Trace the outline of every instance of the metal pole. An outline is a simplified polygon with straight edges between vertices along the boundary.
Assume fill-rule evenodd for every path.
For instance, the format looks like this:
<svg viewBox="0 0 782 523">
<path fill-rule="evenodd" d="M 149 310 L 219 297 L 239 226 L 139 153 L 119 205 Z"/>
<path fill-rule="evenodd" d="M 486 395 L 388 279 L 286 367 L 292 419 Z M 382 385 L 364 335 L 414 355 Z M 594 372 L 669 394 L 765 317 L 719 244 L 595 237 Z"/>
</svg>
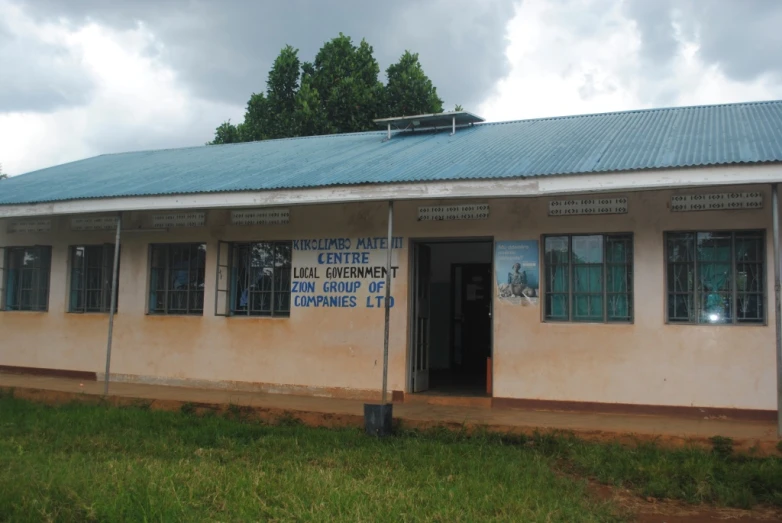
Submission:
<svg viewBox="0 0 782 523">
<path fill-rule="evenodd" d="M 107 396 L 109 391 L 110 371 L 111 353 L 113 332 L 113 328 L 118 281 L 119 247 L 120 249 L 121 219 L 121 215 L 118 215 L 117 220 L 114 252 L 111 295 L 108 330 L 105 373 L 104 382 L 104 396 Z"/>
<path fill-rule="evenodd" d="M 388 231 L 385 288 L 385 315 L 384 338 L 383 369 L 382 394 L 382 405 L 387 405 L 387 389 L 388 367 L 389 343 L 390 307 L 391 285 L 391 270 L 392 258 L 393 240 L 392 236 L 393 232 L 393 201 L 389 201 L 388 206 Z"/>
<path fill-rule="evenodd" d="M 772 221 L 774 257 L 774 273 L 775 279 L 774 283 L 775 301 L 776 366 L 777 373 L 777 432 L 779 437 L 782 437 L 782 313 L 782 309 L 780 293 L 780 274 L 781 270 L 780 263 L 780 223 L 778 186 L 776 183 L 772 185 Z"/>
</svg>

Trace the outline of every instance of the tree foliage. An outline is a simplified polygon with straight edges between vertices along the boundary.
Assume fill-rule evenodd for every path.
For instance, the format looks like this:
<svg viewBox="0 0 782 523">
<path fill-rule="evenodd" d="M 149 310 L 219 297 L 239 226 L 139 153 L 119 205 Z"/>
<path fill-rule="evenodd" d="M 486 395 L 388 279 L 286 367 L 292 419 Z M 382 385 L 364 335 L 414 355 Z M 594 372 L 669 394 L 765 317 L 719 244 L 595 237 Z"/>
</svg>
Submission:
<svg viewBox="0 0 782 523">
<path fill-rule="evenodd" d="M 406 51 L 397 63 L 390 66 L 387 70 L 388 83 L 386 87 L 386 95 L 387 111 L 389 115 L 400 116 L 406 116 L 420 114 L 438 113 L 443 111 L 443 102 L 437 94 L 436 88 L 425 74 L 418 58 L 418 54 Z"/>
<path fill-rule="evenodd" d="M 385 86 L 379 79 L 379 66 L 373 55 L 373 48 L 364 39 L 356 46 L 349 37 L 341 33 L 338 37 L 326 42 L 317 53 L 313 62 L 300 62 L 297 49 L 288 45 L 281 50 L 268 75 L 265 92 L 252 94 L 248 101 L 243 122 L 235 126 L 228 121 L 217 127 L 212 145 L 290 137 L 362 131 L 374 129 L 373 119 L 394 116 L 443 112 L 443 104 L 432 82 L 425 74 L 416 53 L 405 51 L 400 60 L 386 70 L 388 81 Z"/>
</svg>

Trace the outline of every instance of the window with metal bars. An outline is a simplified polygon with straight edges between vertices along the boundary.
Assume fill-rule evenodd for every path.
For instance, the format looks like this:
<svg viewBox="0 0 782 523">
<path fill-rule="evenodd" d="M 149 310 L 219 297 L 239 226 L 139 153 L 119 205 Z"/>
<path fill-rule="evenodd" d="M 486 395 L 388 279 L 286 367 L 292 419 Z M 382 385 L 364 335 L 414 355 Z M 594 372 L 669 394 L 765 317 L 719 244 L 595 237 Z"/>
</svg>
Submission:
<svg viewBox="0 0 782 523">
<path fill-rule="evenodd" d="M 154 244 L 150 246 L 150 263 L 149 314 L 167 314 L 202 315 L 204 303 L 204 286 L 206 243 L 175 243 L 173 244 Z"/>
<path fill-rule="evenodd" d="M 544 238 L 545 301 L 544 318 L 549 321 L 590 322 L 633 322 L 633 242 L 631 234 L 608 234 L 604 235 L 570 235 L 548 236 Z"/>
<path fill-rule="evenodd" d="M 764 324 L 766 320 L 765 233 L 761 230 L 745 231 L 675 232 L 666 233 L 667 288 L 667 322 L 672 323 L 703 324 Z"/>
<path fill-rule="evenodd" d="M 49 288 L 51 261 L 51 246 L 31 246 L 29 247 L 9 247 L 5 249 L 4 272 L 5 270 L 3 305 L 5 310 L 34 311 L 48 311 Z"/>
<path fill-rule="evenodd" d="M 113 271 L 114 249 L 114 244 L 78 246 L 71 247 L 71 275 L 69 305 L 69 313 L 109 312 L 110 307 Z M 115 296 L 115 311 L 118 300 Z"/>
<path fill-rule="evenodd" d="M 271 242 L 231 243 L 231 256 L 230 315 L 268 316 L 290 316 L 291 292 L 291 265 L 292 242 L 288 241 Z"/>
</svg>

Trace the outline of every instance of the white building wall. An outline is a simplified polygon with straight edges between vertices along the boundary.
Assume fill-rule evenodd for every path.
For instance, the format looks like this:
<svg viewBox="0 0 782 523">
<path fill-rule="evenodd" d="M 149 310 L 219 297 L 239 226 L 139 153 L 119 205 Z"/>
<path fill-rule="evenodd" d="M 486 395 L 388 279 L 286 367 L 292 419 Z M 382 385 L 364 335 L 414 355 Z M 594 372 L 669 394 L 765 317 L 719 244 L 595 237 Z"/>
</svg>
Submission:
<svg viewBox="0 0 782 523">
<path fill-rule="evenodd" d="M 392 288 L 396 306 L 392 309 L 389 384 L 391 390 L 407 390 L 409 238 L 492 237 L 496 240 L 539 240 L 543 234 L 631 232 L 634 238 L 634 322 L 630 324 L 592 324 L 550 323 L 542 321 L 542 305 L 523 307 L 494 301 L 494 397 L 504 398 L 760 409 L 775 409 L 775 379 L 773 293 L 770 193 L 764 186 L 766 204 L 762 210 L 674 213 L 668 209 L 671 191 L 627 193 L 629 212 L 625 215 L 548 217 L 548 198 L 474 200 L 492 207 L 487 221 L 417 222 L 417 206 L 444 202 L 406 201 L 395 204 L 395 236 L 404 237 L 403 247 L 393 253 L 398 272 Z M 383 313 L 379 308 L 293 308 L 290 318 L 216 317 L 214 307 L 218 240 L 231 241 L 380 237 L 386 235 L 386 205 L 382 202 L 292 207 L 290 225 L 250 227 L 228 225 L 228 210 L 208 211 L 206 227 L 158 232 L 123 233 L 118 311 L 111 368 L 116 378 L 177 384 L 220 386 L 353 397 L 374 397 L 381 384 Z M 715 326 L 669 325 L 665 323 L 665 266 L 663 250 L 664 230 L 767 229 L 767 326 Z M 71 314 L 67 312 L 68 246 L 113 242 L 113 232 L 71 232 L 68 219 L 62 216 L 49 234 L 8 234 L 0 224 L 0 246 L 43 244 L 53 246 L 49 312 L 0 312 L 0 365 L 102 372 L 105 364 L 106 314 Z M 149 243 L 207 242 L 205 309 L 202 317 L 146 315 Z M 148 213 L 127 213 L 124 226 L 144 229 L 151 225 Z M 294 252 L 294 266 L 313 263 L 311 253 Z M 385 263 L 384 250 L 371 253 L 373 262 Z M 699 192 L 723 192 L 734 188 L 718 188 Z"/>
</svg>

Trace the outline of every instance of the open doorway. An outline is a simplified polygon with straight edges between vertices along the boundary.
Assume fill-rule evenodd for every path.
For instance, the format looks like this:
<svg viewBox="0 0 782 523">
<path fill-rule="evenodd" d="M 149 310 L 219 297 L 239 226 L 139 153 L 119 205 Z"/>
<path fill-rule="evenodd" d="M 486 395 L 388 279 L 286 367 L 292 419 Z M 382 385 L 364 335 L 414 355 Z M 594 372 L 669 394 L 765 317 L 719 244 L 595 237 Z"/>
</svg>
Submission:
<svg viewBox="0 0 782 523">
<path fill-rule="evenodd" d="M 467 240 L 422 241 L 413 243 L 413 268 L 411 280 L 413 301 L 412 307 L 413 331 L 411 340 L 410 377 L 410 391 L 465 396 L 491 395 L 487 386 L 489 365 L 492 349 L 492 259 L 493 243 L 491 239 Z"/>
</svg>

